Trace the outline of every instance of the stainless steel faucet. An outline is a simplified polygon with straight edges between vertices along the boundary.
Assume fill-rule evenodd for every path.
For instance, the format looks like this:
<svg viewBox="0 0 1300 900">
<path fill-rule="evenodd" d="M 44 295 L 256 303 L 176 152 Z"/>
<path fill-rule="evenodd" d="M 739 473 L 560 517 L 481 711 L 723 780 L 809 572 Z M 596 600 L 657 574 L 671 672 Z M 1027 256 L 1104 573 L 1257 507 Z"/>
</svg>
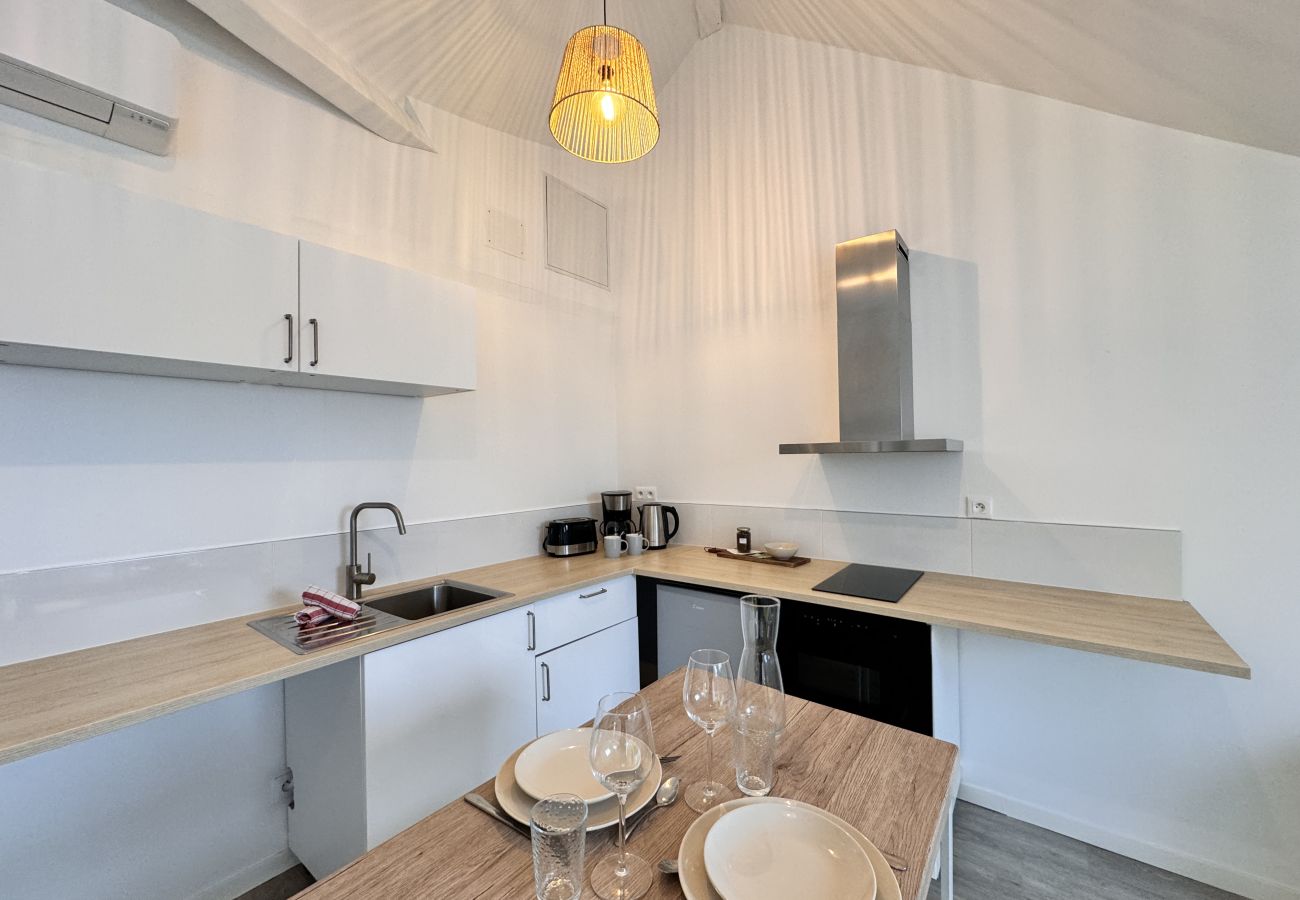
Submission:
<svg viewBox="0 0 1300 900">
<path fill-rule="evenodd" d="M 356 505 L 351 513 L 349 538 L 350 542 L 350 555 L 347 570 L 347 583 L 348 597 L 353 600 L 359 600 L 361 596 L 361 586 L 372 585 L 376 579 L 375 573 L 370 570 L 371 560 L 368 552 L 365 571 L 358 562 L 358 534 L 357 525 L 359 513 L 366 509 L 386 509 L 394 515 L 400 535 L 405 535 L 407 531 L 402 514 L 396 505 L 386 502 L 366 502 Z"/>
</svg>

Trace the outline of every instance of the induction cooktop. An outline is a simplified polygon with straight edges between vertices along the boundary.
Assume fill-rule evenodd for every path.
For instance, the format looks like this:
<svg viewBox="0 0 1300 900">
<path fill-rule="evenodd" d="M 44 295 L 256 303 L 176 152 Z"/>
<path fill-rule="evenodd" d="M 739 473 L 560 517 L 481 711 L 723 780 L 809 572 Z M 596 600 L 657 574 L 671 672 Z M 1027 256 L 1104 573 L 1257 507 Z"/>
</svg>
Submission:
<svg viewBox="0 0 1300 900">
<path fill-rule="evenodd" d="M 859 564 L 851 564 L 812 588 L 817 591 L 897 603 L 922 575 L 921 571 L 899 568 Z"/>
</svg>

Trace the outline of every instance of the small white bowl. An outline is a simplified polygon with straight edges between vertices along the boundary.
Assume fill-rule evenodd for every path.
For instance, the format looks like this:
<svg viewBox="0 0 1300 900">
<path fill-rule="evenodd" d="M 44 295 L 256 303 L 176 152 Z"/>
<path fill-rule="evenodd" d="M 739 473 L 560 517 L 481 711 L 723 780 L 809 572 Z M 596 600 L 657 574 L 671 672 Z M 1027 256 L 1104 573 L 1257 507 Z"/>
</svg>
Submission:
<svg viewBox="0 0 1300 900">
<path fill-rule="evenodd" d="M 797 543 L 789 542 L 770 542 L 764 544 L 764 550 L 773 557 L 779 560 L 788 560 L 797 554 L 799 547 Z"/>
</svg>

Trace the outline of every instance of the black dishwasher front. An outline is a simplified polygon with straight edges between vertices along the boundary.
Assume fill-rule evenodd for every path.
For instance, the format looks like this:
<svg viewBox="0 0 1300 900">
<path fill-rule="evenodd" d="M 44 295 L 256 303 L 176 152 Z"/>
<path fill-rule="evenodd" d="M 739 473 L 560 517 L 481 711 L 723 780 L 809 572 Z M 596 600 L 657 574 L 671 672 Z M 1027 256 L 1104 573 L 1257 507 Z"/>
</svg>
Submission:
<svg viewBox="0 0 1300 900">
<path fill-rule="evenodd" d="M 782 600 L 777 647 L 787 694 L 929 735 L 933 730 L 931 644 L 929 625 L 821 604 Z M 682 665 L 690 649 L 709 647 L 726 650 L 738 661 L 741 643 L 739 593 L 638 577 L 642 682 L 646 685 Z"/>
</svg>

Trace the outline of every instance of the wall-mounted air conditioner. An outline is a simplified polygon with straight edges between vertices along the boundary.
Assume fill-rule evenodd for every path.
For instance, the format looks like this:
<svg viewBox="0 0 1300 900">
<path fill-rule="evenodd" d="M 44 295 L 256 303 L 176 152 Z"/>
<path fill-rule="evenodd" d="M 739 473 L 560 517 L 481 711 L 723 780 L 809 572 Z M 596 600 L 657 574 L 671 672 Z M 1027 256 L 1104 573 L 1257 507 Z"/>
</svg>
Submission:
<svg viewBox="0 0 1300 900">
<path fill-rule="evenodd" d="M 158 155 L 168 154 L 178 119 L 175 85 L 179 43 L 172 34 L 102 0 L 0 0 L 0 102 Z"/>
</svg>

